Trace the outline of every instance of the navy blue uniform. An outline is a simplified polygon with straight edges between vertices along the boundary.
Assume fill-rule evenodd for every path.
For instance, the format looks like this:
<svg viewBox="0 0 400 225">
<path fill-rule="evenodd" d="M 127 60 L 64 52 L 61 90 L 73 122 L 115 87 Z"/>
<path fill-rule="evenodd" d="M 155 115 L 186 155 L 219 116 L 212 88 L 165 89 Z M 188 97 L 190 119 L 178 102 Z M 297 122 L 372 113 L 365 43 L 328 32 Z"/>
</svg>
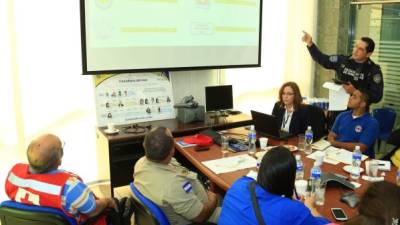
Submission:
<svg viewBox="0 0 400 225">
<path fill-rule="evenodd" d="M 370 97 L 370 102 L 375 103 L 379 102 L 382 98 L 383 94 L 383 78 L 381 70 L 379 65 L 375 64 L 372 60 L 368 58 L 368 60 L 363 63 L 358 63 L 353 60 L 351 56 L 337 55 L 332 55 L 330 56 L 326 55 L 319 50 L 314 43 L 311 47 L 307 47 L 313 59 L 322 66 L 327 69 L 333 69 L 336 71 L 336 75 L 338 79 L 343 81 L 350 82 L 357 89 L 364 89 L 369 91 Z"/>
</svg>

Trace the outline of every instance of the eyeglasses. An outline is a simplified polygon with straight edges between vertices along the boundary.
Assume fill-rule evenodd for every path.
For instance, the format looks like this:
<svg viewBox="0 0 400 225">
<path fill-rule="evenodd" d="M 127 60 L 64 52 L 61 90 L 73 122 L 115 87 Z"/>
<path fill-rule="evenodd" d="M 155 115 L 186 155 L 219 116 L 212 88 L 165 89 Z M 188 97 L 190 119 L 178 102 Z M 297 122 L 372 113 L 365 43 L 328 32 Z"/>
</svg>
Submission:
<svg viewBox="0 0 400 225">
<path fill-rule="evenodd" d="M 283 91 L 282 95 L 286 95 L 290 96 L 294 95 L 294 93 L 284 92 Z"/>
</svg>

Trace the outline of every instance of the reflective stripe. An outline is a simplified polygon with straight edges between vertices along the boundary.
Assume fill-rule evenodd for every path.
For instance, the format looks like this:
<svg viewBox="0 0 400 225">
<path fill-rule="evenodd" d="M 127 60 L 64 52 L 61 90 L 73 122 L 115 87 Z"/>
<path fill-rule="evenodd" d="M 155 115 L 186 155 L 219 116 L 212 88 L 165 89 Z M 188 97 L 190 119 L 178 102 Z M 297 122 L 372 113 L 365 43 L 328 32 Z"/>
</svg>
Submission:
<svg viewBox="0 0 400 225">
<path fill-rule="evenodd" d="M 38 191 L 44 193 L 55 195 L 59 195 L 61 193 L 62 187 L 63 186 L 60 186 L 43 182 L 30 179 L 24 179 L 17 176 L 12 172 L 10 172 L 8 179 L 9 182 L 18 187 L 29 188 L 34 189 L 32 190 Z"/>
</svg>

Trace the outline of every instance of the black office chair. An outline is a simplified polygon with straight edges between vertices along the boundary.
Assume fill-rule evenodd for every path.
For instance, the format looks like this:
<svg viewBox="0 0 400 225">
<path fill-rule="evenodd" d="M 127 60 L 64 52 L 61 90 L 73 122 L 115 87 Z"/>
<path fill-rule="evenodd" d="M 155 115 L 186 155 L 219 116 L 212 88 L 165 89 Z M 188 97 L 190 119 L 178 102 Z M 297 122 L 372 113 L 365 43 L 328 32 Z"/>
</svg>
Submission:
<svg viewBox="0 0 400 225">
<path fill-rule="evenodd" d="M 312 127 L 314 138 L 315 141 L 319 139 L 327 134 L 327 120 L 325 116 L 324 111 L 319 107 L 311 105 L 308 105 L 307 107 L 309 114 L 309 125 Z"/>
<path fill-rule="evenodd" d="M 53 208 L 30 205 L 20 203 L 12 201 L 5 201 L 0 204 L 0 215 L 1 225 L 77 225 L 76 221 L 72 218 L 64 214 L 61 210 Z"/>
</svg>

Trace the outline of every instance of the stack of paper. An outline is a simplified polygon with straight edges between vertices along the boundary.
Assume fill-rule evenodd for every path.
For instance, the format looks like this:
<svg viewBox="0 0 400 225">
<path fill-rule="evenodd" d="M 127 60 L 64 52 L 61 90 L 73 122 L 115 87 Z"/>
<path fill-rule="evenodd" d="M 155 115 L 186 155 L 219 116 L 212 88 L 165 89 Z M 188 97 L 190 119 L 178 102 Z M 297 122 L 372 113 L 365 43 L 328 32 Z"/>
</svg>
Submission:
<svg viewBox="0 0 400 225">
<path fill-rule="evenodd" d="M 177 141 L 176 143 L 181 147 L 183 148 L 196 146 L 198 145 L 194 144 L 187 143 L 183 141 Z"/>
<path fill-rule="evenodd" d="M 326 158 L 334 160 L 347 164 L 351 165 L 352 163 L 352 154 L 354 154 L 350 151 L 343 149 L 336 148 L 332 146 L 330 146 L 325 150 L 326 156 Z M 363 161 L 368 158 L 366 155 L 362 155 L 362 161 Z"/>
<path fill-rule="evenodd" d="M 257 166 L 257 162 L 256 159 L 248 155 L 241 155 L 237 156 L 229 157 L 219 159 L 206 161 L 202 163 L 212 171 L 217 174 L 231 172 L 243 169 L 255 167 Z"/>
<path fill-rule="evenodd" d="M 330 142 L 326 140 L 322 139 L 320 139 L 320 140 L 312 144 L 312 148 L 318 150 L 324 150 L 330 146 Z"/>
</svg>

